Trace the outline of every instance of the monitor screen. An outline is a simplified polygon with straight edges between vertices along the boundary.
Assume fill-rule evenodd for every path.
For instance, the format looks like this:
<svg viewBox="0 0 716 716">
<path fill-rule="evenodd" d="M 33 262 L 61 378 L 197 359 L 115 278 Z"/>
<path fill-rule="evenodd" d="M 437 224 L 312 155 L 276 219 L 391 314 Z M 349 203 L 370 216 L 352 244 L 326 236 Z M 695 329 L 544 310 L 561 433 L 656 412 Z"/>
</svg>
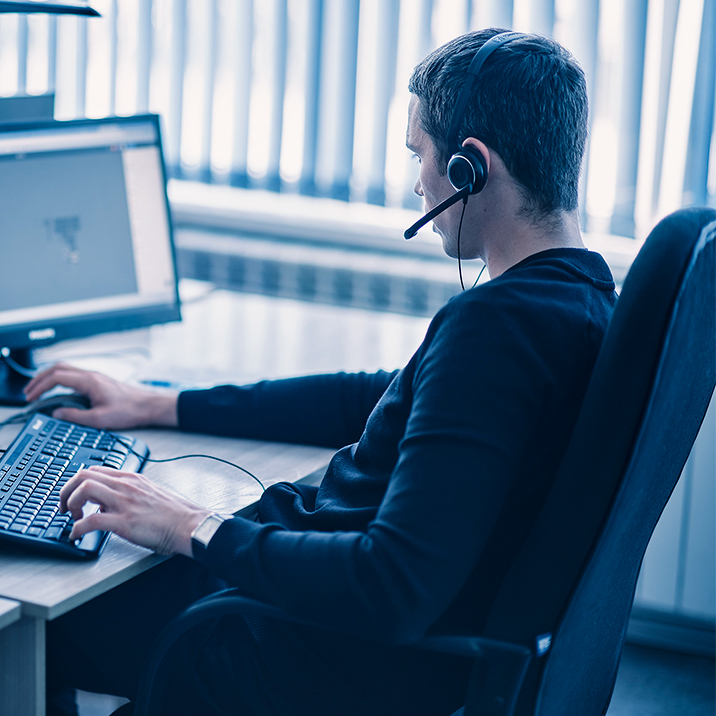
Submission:
<svg viewBox="0 0 716 716">
<path fill-rule="evenodd" d="M 0 350 L 20 352 L 56 341 L 180 319 L 176 268 L 158 120 L 154 114 L 134 117 L 38 123 L 0 127 L 0 230 L 3 274 L 0 278 Z M 0 402 L 15 402 L 13 397 L 6 401 L 0 392 Z"/>
</svg>

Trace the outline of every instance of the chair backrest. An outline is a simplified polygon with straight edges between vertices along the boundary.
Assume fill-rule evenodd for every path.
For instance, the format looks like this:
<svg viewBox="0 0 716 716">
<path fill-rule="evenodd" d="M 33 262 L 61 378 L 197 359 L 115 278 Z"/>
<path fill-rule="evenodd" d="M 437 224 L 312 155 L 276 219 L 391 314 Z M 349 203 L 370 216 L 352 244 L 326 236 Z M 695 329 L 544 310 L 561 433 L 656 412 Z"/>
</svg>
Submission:
<svg viewBox="0 0 716 716">
<path fill-rule="evenodd" d="M 629 272 L 602 347 L 562 465 L 536 525 L 500 587 L 485 635 L 533 646 L 539 636 L 543 645 L 551 640 L 551 648 L 531 666 L 515 713 L 545 716 L 595 716 L 606 710 L 613 688 L 641 561 L 654 527 L 681 473 L 701 424 L 716 382 L 716 209 L 690 209 L 678 211 L 661 221 L 649 236 Z"/>
</svg>

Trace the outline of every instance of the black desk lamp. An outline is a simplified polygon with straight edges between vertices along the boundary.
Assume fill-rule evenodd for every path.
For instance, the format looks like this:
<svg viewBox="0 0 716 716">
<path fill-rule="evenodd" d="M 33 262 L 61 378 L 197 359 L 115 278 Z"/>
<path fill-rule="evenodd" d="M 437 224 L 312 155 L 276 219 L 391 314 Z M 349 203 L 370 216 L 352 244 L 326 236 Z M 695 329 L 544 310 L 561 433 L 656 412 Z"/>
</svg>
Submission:
<svg viewBox="0 0 716 716">
<path fill-rule="evenodd" d="M 0 13 L 32 13 L 55 14 L 67 14 L 91 16 L 99 16 L 98 12 L 88 6 L 80 0 L 65 0 L 62 2 L 55 2 L 40 0 L 5 0 L 0 2 Z"/>
</svg>

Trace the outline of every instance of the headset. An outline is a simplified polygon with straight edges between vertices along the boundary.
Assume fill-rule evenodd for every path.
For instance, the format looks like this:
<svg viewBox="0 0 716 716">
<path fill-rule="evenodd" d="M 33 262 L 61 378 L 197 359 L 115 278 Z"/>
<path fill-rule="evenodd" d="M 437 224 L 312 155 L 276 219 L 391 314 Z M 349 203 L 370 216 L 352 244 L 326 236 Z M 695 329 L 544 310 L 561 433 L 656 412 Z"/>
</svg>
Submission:
<svg viewBox="0 0 716 716">
<path fill-rule="evenodd" d="M 466 201 L 469 195 L 478 193 L 483 190 L 487 182 L 488 174 L 485 158 L 481 152 L 468 146 L 459 147 L 458 134 L 472 90 L 476 78 L 489 55 L 501 46 L 515 39 L 527 37 L 525 34 L 516 32 L 504 32 L 493 36 L 483 44 L 473 58 L 468 68 L 465 82 L 456 103 L 447 138 L 448 148 L 452 153 L 447 166 L 447 177 L 457 192 L 435 207 L 404 232 L 405 240 L 414 237 L 420 229 L 448 208 L 462 199 Z"/>
</svg>

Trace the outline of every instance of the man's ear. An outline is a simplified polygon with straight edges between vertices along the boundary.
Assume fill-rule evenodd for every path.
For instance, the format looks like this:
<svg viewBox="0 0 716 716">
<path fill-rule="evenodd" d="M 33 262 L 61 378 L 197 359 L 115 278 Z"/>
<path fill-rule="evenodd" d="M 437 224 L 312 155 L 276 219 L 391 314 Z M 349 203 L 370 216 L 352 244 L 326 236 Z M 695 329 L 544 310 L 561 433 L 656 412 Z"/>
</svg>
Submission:
<svg viewBox="0 0 716 716">
<path fill-rule="evenodd" d="M 489 151 L 484 143 L 474 138 L 469 138 L 464 141 L 460 150 L 453 154 L 448 163 L 447 172 L 448 179 L 454 188 L 459 191 L 469 187 L 469 194 L 477 194 L 483 190 L 488 180 L 490 163 Z"/>
<path fill-rule="evenodd" d="M 463 143 L 463 146 L 468 146 L 475 151 L 479 152 L 483 157 L 488 173 L 490 169 L 490 152 L 487 146 L 483 142 L 476 138 L 472 137 L 467 137 Z"/>
</svg>

